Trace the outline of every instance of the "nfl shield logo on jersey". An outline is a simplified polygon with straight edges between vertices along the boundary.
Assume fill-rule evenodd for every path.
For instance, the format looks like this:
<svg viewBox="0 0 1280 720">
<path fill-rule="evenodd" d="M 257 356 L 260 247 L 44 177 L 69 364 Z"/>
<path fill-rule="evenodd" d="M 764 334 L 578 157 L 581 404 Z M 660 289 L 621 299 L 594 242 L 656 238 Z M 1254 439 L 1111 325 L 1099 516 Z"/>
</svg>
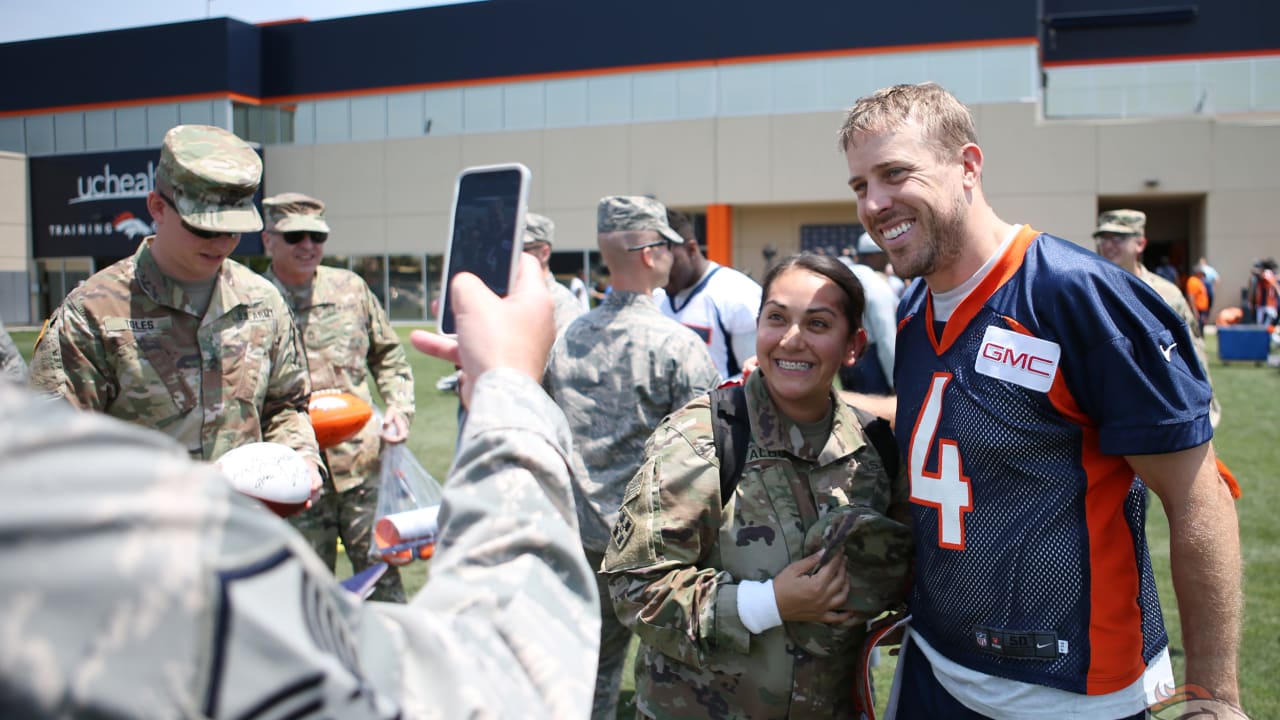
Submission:
<svg viewBox="0 0 1280 720">
<path fill-rule="evenodd" d="M 987 636 L 986 632 L 978 629 L 975 633 L 975 640 L 979 647 L 984 648 L 988 646 Z"/>
</svg>

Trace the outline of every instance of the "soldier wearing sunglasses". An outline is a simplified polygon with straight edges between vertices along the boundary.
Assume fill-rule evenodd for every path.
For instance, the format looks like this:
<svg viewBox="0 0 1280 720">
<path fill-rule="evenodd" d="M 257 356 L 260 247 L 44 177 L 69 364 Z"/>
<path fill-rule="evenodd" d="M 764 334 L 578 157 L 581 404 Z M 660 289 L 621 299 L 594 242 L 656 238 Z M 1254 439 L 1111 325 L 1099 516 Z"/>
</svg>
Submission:
<svg viewBox="0 0 1280 720">
<path fill-rule="evenodd" d="M 298 193 L 284 193 L 263 200 L 266 228 L 263 241 L 272 262 L 265 276 L 278 288 L 293 311 L 303 342 L 314 391 L 335 390 L 350 393 L 373 405 L 366 378 L 371 375 L 387 405 L 381 424 L 372 419 L 354 438 L 323 451 L 331 474 L 321 498 L 308 510 L 291 519 L 331 570 L 335 567 L 339 537 L 356 572 L 370 565 L 369 549 L 380 481 L 380 454 L 383 444 L 405 442 L 415 409 L 412 369 L 382 306 L 365 281 L 352 271 L 320 265 L 330 230 L 323 201 Z M 371 599 L 404 602 L 406 598 L 397 568 L 391 567 L 379 582 Z"/>
<path fill-rule="evenodd" d="M 242 232 L 260 231 L 263 222 L 252 200 L 263 172 L 260 158 L 249 145 L 225 129 L 184 124 L 166 132 L 147 207 L 154 221 L 155 234 L 146 238 L 133 255 L 95 274 L 70 294 L 49 320 L 49 331 L 37 342 L 31 384 L 67 399 L 77 407 L 101 412 L 162 432 L 177 440 L 195 458 L 214 460 L 235 447 L 261 440 L 292 446 L 311 463 L 313 492 L 321 488 L 320 455 L 306 410 L 311 387 L 290 313 L 277 289 L 252 271 L 230 259 Z"/>
</svg>

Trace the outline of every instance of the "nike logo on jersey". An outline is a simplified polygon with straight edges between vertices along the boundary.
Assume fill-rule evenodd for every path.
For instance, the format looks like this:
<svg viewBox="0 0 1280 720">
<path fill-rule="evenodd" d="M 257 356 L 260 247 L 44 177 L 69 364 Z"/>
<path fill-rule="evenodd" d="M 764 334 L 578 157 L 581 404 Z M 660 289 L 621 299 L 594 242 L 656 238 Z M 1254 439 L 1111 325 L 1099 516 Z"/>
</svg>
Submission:
<svg viewBox="0 0 1280 720">
<path fill-rule="evenodd" d="M 1062 349 L 1057 343 L 1025 335 L 990 325 L 986 330 L 973 368 L 979 373 L 1025 387 L 1038 392 L 1048 392 L 1056 376 Z"/>
<path fill-rule="evenodd" d="M 1171 354 L 1173 349 L 1177 346 L 1177 342 L 1175 342 L 1166 347 L 1158 344 L 1158 348 L 1159 347 L 1166 361 L 1167 362 L 1171 362 Z"/>
</svg>

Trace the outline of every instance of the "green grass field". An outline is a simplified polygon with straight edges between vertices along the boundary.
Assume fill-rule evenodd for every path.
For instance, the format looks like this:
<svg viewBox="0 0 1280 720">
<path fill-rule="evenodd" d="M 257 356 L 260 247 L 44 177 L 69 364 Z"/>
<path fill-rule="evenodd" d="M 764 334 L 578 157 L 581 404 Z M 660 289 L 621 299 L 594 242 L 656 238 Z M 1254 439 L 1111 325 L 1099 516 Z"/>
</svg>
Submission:
<svg viewBox="0 0 1280 720">
<path fill-rule="evenodd" d="M 1280 527 L 1268 510 L 1280 502 L 1280 486 L 1274 486 L 1280 461 L 1276 430 L 1280 427 L 1280 370 L 1248 364 L 1224 364 L 1217 361 L 1215 336 L 1207 338 L 1213 380 L 1224 411 L 1215 439 L 1216 450 L 1235 473 L 1245 492 L 1237 505 L 1246 569 L 1246 610 L 1240 664 L 1240 681 L 1244 706 L 1253 718 L 1280 718 L 1280 644 Z M 409 350 L 416 378 L 417 413 L 408 442 L 426 469 L 443 482 L 449 465 L 456 432 L 456 395 L 435 390 L 435 381 L 452 370 L 452 366 Z M 1183 658 L 1177 612 L 1169 576 L 1168 529 L 1158 502 L 1152 503 L 1148 524 L 1150 544 L 1172 642 L 1172 656 L 1180 678 Z M 406 586 L 412 591 L 420 588 L 426 576 L 423 563 L 415 563 L 405 569 Z M 877 688 L 888 688 L 895 660 L 888 657 L 876 674 Z M 619 717 L 630 717 L 631 675 L 628 665 Z M 35 332 L 12 332 L 20 348 L 29 356 Z M 410 328 L 399 327 L 398 332 L 406 341 Z M 349 572 L 345 565 L 338 570 L 339 577 Z"/>
</svg>

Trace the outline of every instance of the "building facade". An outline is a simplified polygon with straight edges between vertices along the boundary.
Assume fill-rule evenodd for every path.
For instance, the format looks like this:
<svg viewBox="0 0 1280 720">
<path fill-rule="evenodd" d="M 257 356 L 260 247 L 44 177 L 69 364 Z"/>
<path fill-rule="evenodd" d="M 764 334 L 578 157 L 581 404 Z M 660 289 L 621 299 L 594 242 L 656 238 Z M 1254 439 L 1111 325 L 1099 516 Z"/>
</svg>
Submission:
<svg viewBox="0 0 1280 720">
<path fill-rule="evenodd" d="M 1280 8 L 1258 0 L 1225 0 L 1187 7 L 1133 0 L 1131 10 L 1098 10 L 1099 0 L 994 0 L 980 9 L 932 0 L 909 9 L 814 1 L 782 5 L 764 0 L 648 4 L 644 23 L 625 7 L 577 0 L 493 1 L 324 21 L 255 25 L 221 19 L 0 45 L 0 64 L 29 68 L 0 100 L 0 316 L 11 324 L 38 323 L 80 279 L 133 250 L 150 221 L 141 206 L 160 139 L 170 126 L 192 122 L 220 125 L 260 145 L 265 165 L 264 193 L 300 191 L 325 199 L 333 232 L 326 249 L 334 262 L 362 273 L 398 320 L 426 320 L 441 270 L 455 176 L 466 166 L 517 161 L 532 169 L 530 208 L 557 221 L 556 273 L 594 266 L 596 200 L 609 194 L 649 194 L 699 217 L 710 256 L 761 277 L 770 259 L 807 247 L 839 249 L 860 231 L 835 136 L 845 108 L 860 95 L 899 82 L 937 81 L 973 108 L 986 158 L 983 185 L 1001 215 L 1088 245 L 1098 211 L 1127 205 L 1148 212 L 1149 264 L 1166 254 L 1186 273 L 1203 254 L 1223 273 L 1216 306 L 1233 304 L 1255 258 L 1280 255 L 1269 211 L 1280 199 L 1280 49 L 1265 29 L 1280 21 Z M 245 236 L 238 252 L 261 264 L 259 239 Z"/>
</svg>

